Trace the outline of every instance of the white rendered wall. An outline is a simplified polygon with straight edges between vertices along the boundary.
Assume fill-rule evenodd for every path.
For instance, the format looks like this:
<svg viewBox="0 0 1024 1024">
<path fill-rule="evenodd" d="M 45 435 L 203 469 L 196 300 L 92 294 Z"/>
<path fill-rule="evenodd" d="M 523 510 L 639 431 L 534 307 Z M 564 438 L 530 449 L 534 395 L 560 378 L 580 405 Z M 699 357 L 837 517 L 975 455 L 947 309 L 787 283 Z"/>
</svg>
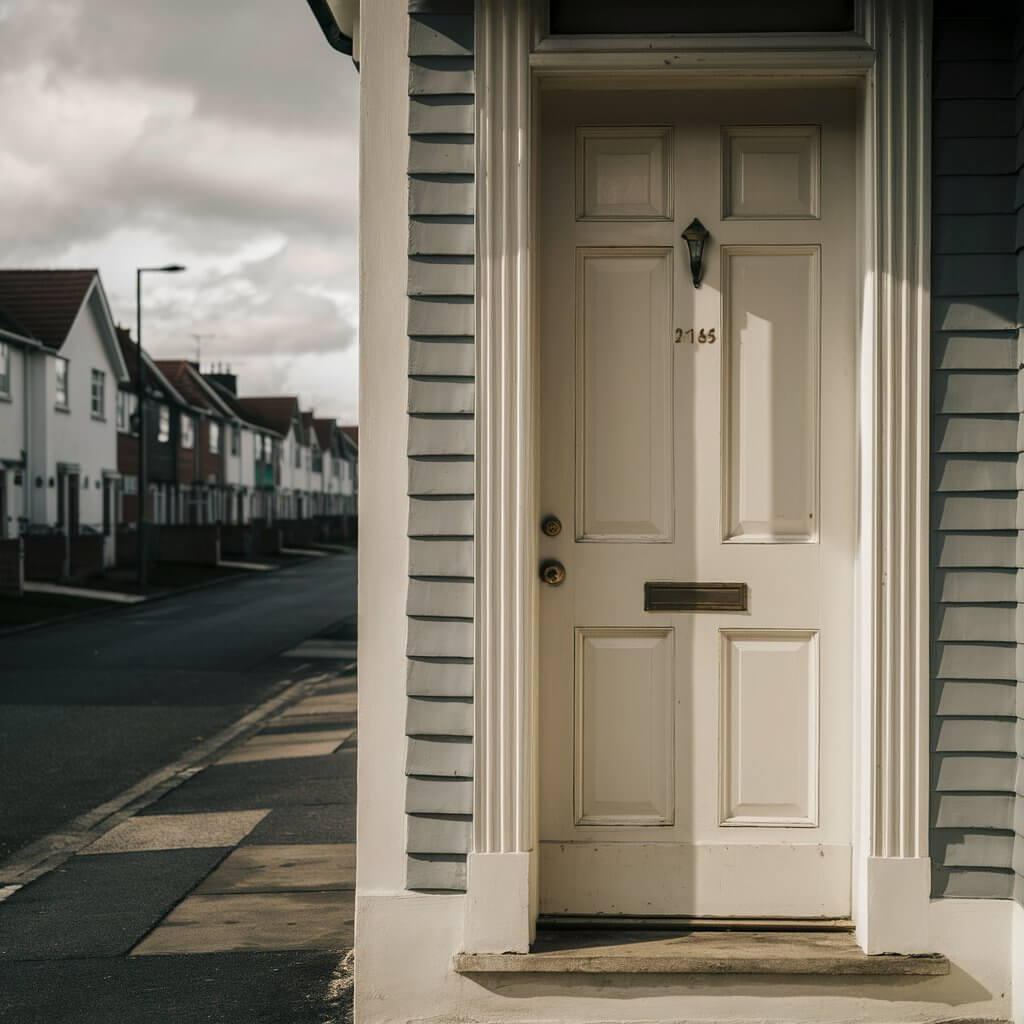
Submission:
<svg viewBox="0 0 1024 1024">
<path fill-rule="evenodd" d="M 20 460 L 25 446 L 24 427 L 24 370 L 25 352 L 20 348 L 8 342 L 9 362 L 9 392 L 8 396 L 0 395 L 0 458 L 16 461 Z"/>
<path fill-rule="evenodd" d="M 56 476 L 58 462 L 77 463 L 81 468 L 80 486 L 80 524 L 101 528 L 103 520 L 102 472 L 117 470 L 116 441 L 116 372 L 110 361 L 89 302 L 83 304 L 59 355 L 68 360 L 68 412 L 55 409 L 55 366 L 53 360 L 47 360 L 50 372 L 48 413 L 52 440 L 49 456 L 49 474 Z M 104 419 L 93 418 L 91 411 L 91 372 L 94 368 L 104 373 L 105 410 Z M 54 498 L 54 520 L 57 511 Z"/>
<path fill-rule="evenodd" d="M 29 519 L 34 524 L 53 524 L 56 519 L 56 488 L 48 486 L 50 477 L 55 475 L 51 458 L 52 436 L 50 421 L 53 413 L 55 358 L 47 349 L 36 353 L 28 362 L 28 390 L 29 410 L 28 469 L 25 484 L 29 491 Z"/>
<path fill-rule="evenodd" d="M 235 427 L 229 422 L 225 422 L 222 431 L 222 444 L 224 453 L 225 483 L 233 485 L 241 485 L 242 479 L 242 462 L 244 447 L 243 439 L 246 432 L 240 429 L 240 437 L 237 455 L 232 453 L 232 440 Z"/>
</svg>

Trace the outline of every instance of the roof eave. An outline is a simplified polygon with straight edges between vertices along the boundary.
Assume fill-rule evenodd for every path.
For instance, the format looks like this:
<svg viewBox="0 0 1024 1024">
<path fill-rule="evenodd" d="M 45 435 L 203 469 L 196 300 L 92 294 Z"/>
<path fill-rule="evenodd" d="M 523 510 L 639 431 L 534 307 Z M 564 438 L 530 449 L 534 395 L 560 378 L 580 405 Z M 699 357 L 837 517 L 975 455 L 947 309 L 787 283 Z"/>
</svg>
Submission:
<svg viewBox="0 0 1024 1024">
<path fill-rule="evenodd" d="M 338 51 L 351 56 L 358 69 L 359 63 L 358 33 L 359 29 L 360 0 L 307 0 L 310 8 L 329 44 Z"/>
</svg>

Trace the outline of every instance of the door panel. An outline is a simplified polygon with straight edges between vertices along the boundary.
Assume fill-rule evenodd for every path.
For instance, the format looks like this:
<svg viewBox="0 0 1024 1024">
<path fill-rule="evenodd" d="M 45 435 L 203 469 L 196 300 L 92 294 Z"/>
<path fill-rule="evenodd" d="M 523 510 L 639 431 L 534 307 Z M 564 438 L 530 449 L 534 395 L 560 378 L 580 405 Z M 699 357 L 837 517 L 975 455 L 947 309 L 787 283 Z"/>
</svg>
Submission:
<svg viewBox="0 0 1024 1024">
<path fill-rule="evenodd" d="M 723 336 L 727 339 L 723 370 L 724 471 L 726 521 L 725 540 L 792 543 L 817 539 L 817 516 L 820 299 L 820 249 L 816 246 L 729 246 L 722 249 Z"/>
<path fill-rule="evenodd" d="M 722 655 L 721 824 L 736 826 L 816 826 L 818 783 L 818 682 L 817 633 L 813 631 L 753 630 L 722 630 Z"/>
<path fill-rule="evenodd" d="M 820 128 L 815 125 L 802 126 L 726 126 L 723 130 L 723 218 L 750 219 L 794 219 L 819 217 L 820 168 Z"/>
<path fill-rule="evenodd" d="M 672 536 L 673 467 L 671 353 L 664 340 L 671 331 L 672 250 L 663 248 L 582 249 L 577 250 L 577 356 L 576 379 L 577 437 L 577 539 L 590 541 L 629 540 L 668 541 Z"/>
<path fill-rule="evenodd" d="M 672 169 L 673 141 L 671 127 L 585 126 L 577 129 L 577 218 L 597 220 L 659 220 L 672 218 L 674 183 Z"/>
<path fill-rule="evenodd" d="M 577 825 L 667 825 L 674 820 L 674 761 L 673 694 L 674 661 L 672 629 L 661 628 L 633 629 L 581 628 L 576 631 L 575 818 Z"/>
<path fill-rule="evenodd" d="M 761 89 L 737 91 L 549 91 L 542 99 L 537 220 L 541 511 L 575 526 L 539 540 L 539 556 L 565 565 L 565 581 L 540 593 L 540 902 L 545 913 L 771 917 L 841 916 L 850 910 L 854 405 L 854 99 L 852 91 Z M 748 584 L 746 611 L 644 611 L 646 581 Z M 701 285 L 695 289 L 681 232 L 697 216 L 710 230 Z"/>
</svg>

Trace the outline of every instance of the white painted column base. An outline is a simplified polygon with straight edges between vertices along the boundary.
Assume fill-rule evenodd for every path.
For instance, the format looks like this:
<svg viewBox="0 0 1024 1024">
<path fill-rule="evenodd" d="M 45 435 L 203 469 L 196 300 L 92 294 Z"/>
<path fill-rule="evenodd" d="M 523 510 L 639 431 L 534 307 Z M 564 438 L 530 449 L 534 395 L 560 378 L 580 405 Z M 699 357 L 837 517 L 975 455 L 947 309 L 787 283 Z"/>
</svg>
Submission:
<svg viewBox="0 0 1024 1024">
<path fill-rule="evenodd" d="M 474 953 L 524 953 L 529 952 L 532 928 L 530 901 L 530 853 L 469 853 L 467 865 L 467 890 L 464 941 L 464 951 Z"/>
<path fill-rule="evenodd" d="M 928 914 L 931 878 L 930 858 L 897 858 L 869 857 L 867 861 L 867 913 L 857 937 L 867 954 L 896 953 L 912 954 L 929 952 L 929 937 Z"/>
</svg>

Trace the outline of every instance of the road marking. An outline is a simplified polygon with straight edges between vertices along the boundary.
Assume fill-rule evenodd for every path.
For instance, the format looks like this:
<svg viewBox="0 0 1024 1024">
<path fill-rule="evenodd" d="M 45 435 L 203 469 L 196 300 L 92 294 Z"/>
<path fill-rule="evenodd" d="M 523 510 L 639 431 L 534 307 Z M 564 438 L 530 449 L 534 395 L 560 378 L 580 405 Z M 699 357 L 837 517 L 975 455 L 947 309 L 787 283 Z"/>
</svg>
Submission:
<svg viewBox="0 0 1024 1024">
<path fill-rule="evenodd" d="M 262 563 L 222 560 L 218 562 L 218 567 L 246 570 L 261 572 L 270 571 L 276 568 L 276 566 Z"/>
<path fill-rule="evenodd" d="M 325 558 L 330 557 L 330 552 L 308 549 L 288 548 L 282 547 L 279 552 L 286 555 L 316 558 Z"/>
<path fill-rule="evenodd" d="M 78 587 L 65 586 L 57 584 L 41 582 L 25 582 L 23 588 L 25 592 L 89 598 L 95 600 L 126 604 L 138 604 L 148 600 L 143 596 L 135 594 Z"/>
</svg>

